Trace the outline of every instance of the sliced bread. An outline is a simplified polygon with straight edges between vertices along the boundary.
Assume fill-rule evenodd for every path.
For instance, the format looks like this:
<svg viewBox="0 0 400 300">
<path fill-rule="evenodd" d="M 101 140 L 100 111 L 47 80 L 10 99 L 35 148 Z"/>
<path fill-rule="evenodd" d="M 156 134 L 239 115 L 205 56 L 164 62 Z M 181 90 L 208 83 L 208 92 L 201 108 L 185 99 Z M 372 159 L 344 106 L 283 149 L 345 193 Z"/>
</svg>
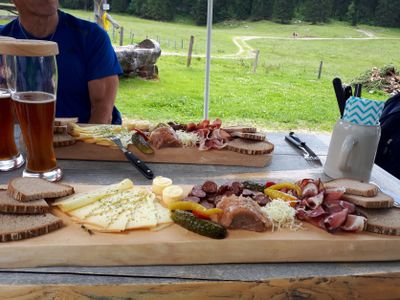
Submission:
<svg viewBox="0 0 400 300">
<path fill-rule="evenodd" d="M 0 214 L 0 242 L 14 241 L 33 237 L 45 234 L 58 229 L 63 226 L 62 220 L 51 214 L 37 215 L 26 215 L 4 214 Z"/>
<path fill-rule="evenodd" d="M 56 147 L 61 147 L 68 146 L 72 145 L 76 143 L 76 139 L 71 136 L 68 134 L 54 134 L 53 139 L 53 146 Z"/>
<path fill-rule="evenodd" d="M 400 236 L 400 209 L 395 208 L 381 209 L 373 209 L 359 208 L 364 213 L 367 218 L 367 224 L 366 231 L 372 232 L 380 234 L 391 235 L 395 235 Z"/>
<path fill-rule="evenodd" d="M 6 190 L 0 189 L 0 213 L 24 214 L 43 214 L 49 212 L 50 208 L 46 201 L 44 199 L 36 200 L 28 202 L 21 202 L 16 200 L 8 195 Z"/>
<path fill-rule="evenodd" d="M 78 117 L 72 117 L 70 118 L 56 118 L 54 122 L 54 125 L 57 126 L 64 126 L 68 124 L 69 123 L 77 123 L 78 121 Z"/>
<path fill-rule="evenodd" d="M 53 133 L 56 134 L 66 134 L 67 132 L 67 125 L 57 126 L 59 125 L 53 127 Z"/>
<path fill-rule="evenodd" d="M 379 191 L 377 195 L 372 197 L 366 197 L 357 195 L 353 195 L 346 193 L 342 196 L 342 199 L 346 200 L 360 206 L 367 208 L 388 208 L 393 207 L 394 202 L 393 198 Z"/>
<path fill-rule="evenodd" d="M 258 130 L 256 128 L 249 126 L 243 126 L 240 125 L 236 126 L 229 126 L 222 128 L 225 131 L 229 133 L 236 132 L 250 133 L 254 133 Z"/>
<path fill-rule="evenodd" d="M 274 145 L 266 141 L 257 141 L 241 139 L 235 139 L 233 140 L 228 142 L 227 145 L 226 149 L 229 150 L 245 154 L 252 155 L 259 155 L 271 153 L 274 149 Z"/>
<path fill-rule="evenodd" d="M 236 132 L 231 133 L 232 136 L 237 137 L 244 139 L 254 140 L 259 141 L 264 141 L 266 137 L 267 136 L 263 133 L 258 132 L 252 133 Z"/>
<path fill-rule="evenodd" d="M 347 194 L 356 195 L 367 197 L 373 197 L 377 195 L 379 190 L 377 186 L 373 184 L 364 182 L 357 180 L 345 178 L 340 178 L 324 183 L 325 188 L 335 188 L 342 187 L 346 188 L 346 192 Z"/>
<path fill-rule="evenodd" d="M 71 186 L 63 184 L 49 182 L 43 179 L 37 178 L 18 177 L 14 179 L 9 182 L 7 191 L 10 196 L 15 199 L 22 202 L 37 200 L 45 198 L 53 198 L 66 196 L 70 195 L 74 193 L 74 188 Z"/>
</svg>

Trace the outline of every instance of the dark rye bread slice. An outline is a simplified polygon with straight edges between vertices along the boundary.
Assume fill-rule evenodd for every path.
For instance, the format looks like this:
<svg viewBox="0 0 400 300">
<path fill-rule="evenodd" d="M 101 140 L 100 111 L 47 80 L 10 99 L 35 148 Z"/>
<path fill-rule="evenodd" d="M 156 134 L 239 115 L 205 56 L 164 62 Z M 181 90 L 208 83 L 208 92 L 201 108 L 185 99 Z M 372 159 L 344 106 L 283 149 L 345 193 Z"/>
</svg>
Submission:
<svg viewBox="0 0 400 300">
<path fill-rule="evenodd" d="M 258 130 L 256 128 L 249 126 L 243 126 L 240 125 L 236 126 L 229 126 L 222 128 L 225 131 L 229 133 L 237 132 L 250 133 L 254 133 Z"/>
<path fill-rule="evenodd" d="M 57 126 L 65 126 L 69 123 L 77 123 L 78 121 L 78 117 L 73 117 L 69 118 L 56 118 L 54 122 L 54 125 Z"/>
<path fill-rule="evenodd" d="M 64 125 L 60 126 L 54 126 L 53 129 L 53 133 L 56 134 L 66 134 L 67 132 L 67 125 Z"/>
<path fill-rule="evenodd" d="M 74 188 L 71 186 L 63 184 L 49 182 L 43 179 L 37 178 L 18 177 L 14 179 L 9 182 L 7 191 L 10 196 L 15 199 L 22 202 L 37 200 L 45 198 L 54 198 L 66 196 L 70 195 L 74 193 Z"/>
<path fill-rule="evenodd" d="M 0 242 L 14 241 L 34 237 L 45 234 L 58 229 L 63 226 L 62 220 L 51 214 L 33 215 L 0 214 Z"/>
<path fill-rule="evenodd" d="M 342 197 L 343 200 L 346 200 L 355 204 L 366 208 L 388 208 L 393 207 L 394 203 L 394 199 L 388 195 L 387 195 L 382 192 L 378 191 L 378 195 L 371 197 L 366 197 L 357 195 L 353 195 L 345 193 Z"/>
<path fill-rule="evenodd" d="M 335 179 L 331 181 L 327 182 L 324 183 L 325 188 L 335 188 L 342 187 L 346 188 L 346 192 L 347 194 L 356 195 L 367 197 L 373 197 L 377 195 L 379 190 L 379 189 L 376 185 L 369 183 L 364 182 L 357 180 L 345 178 L 338 178 L 340 179 Z"/>
<path fill-rule="evenodd" d="M 233 140 L 228 142 L 226 148 L 228 150 L 250 155 L 259 155 L 271 153 L 274 149 L 274 145 L 273 144 L 266 141 L 256 141 L 241 139 L 235 139 Z"/>
<path fill-rule="evenodd" d="M 76 139 L 71 136 L 68 134 L 54 134 L 53 139 L 53 146 L 56 147 L 61 147 L 68 146 L 72 145 L 76 143 Z"/>
<path fill-rule="evenodd" d="M 379 209 L 375 209 L 359 208 L 362 213 L 367 217 L 367 222 L 366 231 L 380 234 L 391 235 L 395 235 L 400 236 L 400 209 L 395 208 Z"/>
<path fill-rule="evenodd" d="M 264 133 L 257 132 L 253 133 L 238 132 L 234 132 L 230 134 L 234 137 L 239 137 L 239 138 L 252 140 L 263 141 L 265 140 L 266 136 Z"/>
<path fill-rule="evenodd" d="M 20 202 L 14 199 L 8 195 L 6 190 L 0 189 L 0 213 L 24 214 L 42 214 L 46 213 L 50 211 L 50 207 L 44 199 L 36 200 L 28 202 Z"/>
</svg>

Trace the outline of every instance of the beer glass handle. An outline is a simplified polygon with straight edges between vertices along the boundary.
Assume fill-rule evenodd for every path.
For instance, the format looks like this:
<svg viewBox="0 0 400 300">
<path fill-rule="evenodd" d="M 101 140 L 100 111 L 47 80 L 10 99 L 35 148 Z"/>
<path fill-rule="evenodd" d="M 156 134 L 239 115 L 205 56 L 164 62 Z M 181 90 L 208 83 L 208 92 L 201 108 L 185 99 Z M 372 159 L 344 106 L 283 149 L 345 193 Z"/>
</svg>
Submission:
<svg viewBox="0 0 400 300">
<path fill-rule="evenodd" d="M 352 135 L 348 135 L 345 139 L 342 145 L 341 150 L 339 157 L 339 168 L 341 171 L 345 171 L 349 170 L 350 166 L 349 165 L 349 161 L 350 155 L 352 151 L 357 143 L 357 141 Z"/>
</svg>

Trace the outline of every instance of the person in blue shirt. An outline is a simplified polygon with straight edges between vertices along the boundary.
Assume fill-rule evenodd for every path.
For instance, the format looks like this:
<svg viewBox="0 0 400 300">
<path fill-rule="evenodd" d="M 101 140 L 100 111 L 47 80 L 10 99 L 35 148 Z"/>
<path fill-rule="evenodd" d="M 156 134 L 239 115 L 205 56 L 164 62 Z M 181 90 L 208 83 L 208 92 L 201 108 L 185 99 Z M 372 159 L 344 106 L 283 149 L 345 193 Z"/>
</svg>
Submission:
<svg viewBox="0 0 400 300">
<path fill-rule="evenodd" d="M 108 124 L 122 124 L 121 116 L 114 104 L 119 83 L 118 75 L 123 73 L 107 33 L 96 24 L 80 19 L 59 10 L 58 0 L 13 0 L 19 14 L 19 17 L 0 28 L 0 35 L 13 37 L 19 39 L 35 39 L 53 41 L 58 43 L 60 53 L 57 57 L 58 75 L 58 85 L 56 111 L 56 117 L 78 117 L 80 122 L 85 123 Z"/>
</svg>

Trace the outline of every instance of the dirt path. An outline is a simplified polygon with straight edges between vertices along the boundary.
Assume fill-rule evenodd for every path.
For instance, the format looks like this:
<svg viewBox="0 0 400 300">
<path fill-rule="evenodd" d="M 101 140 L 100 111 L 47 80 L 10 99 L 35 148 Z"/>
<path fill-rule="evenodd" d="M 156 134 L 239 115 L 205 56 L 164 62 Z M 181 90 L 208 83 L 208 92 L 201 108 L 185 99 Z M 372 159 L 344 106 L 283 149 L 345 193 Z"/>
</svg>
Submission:
<svg viewBox="0 0 400 300">
<path fill-rule="evenodd" d="M 295 38 L 291 37 L 260 36 L 236 36 L 232 38 L 232 42 L 237 46 L 238 50 L 235 54 L 212 56 L 212 58 L 225 59 L 236 59 L 240 58 L 245 59 L 251 59 L 255 57 L 255 50 L 246 42 L 248 41 L 257 39 L 276 40 L 285 40 L 308 41 L 324 41 L 347 40 L 357 40 L 361 41 L 372 40 L 399 40 L 400 38 L 394 38 L 376 37 L 373 32 L 361 29 L 357 29 L 357 31 L 366 35 L 366 37 L 331 37 L 333 38 L 325 37 L 299 37 Z M 187 56 L 187 54 L 175 52 L 163 52 L 163 55 L 183 56 Z M 206 56 L 203 54 L 199 54 L 197 55 L 193 55 L 193 57 L 199 57 L 203 58 Z"/>
</svg>

